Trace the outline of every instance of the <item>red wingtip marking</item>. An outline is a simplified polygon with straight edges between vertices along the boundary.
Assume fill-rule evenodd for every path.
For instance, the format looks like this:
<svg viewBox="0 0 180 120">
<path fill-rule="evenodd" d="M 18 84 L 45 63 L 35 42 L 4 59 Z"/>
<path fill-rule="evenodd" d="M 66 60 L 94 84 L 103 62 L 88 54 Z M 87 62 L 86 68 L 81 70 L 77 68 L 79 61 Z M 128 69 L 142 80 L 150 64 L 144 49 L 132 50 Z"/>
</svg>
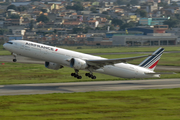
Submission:
<svg viewBox="0 0 180 120">
<path fill-rule="evenodd" d="M 58 49 L 54 50 L 57 51 L 58 51 Z"/>
<path fill-rule="evenodd" d="M 151 69 L 155 67 L 159 61 L 160 60 L 156 61 L 153 65 L 148 68 Z"/>
</svg>

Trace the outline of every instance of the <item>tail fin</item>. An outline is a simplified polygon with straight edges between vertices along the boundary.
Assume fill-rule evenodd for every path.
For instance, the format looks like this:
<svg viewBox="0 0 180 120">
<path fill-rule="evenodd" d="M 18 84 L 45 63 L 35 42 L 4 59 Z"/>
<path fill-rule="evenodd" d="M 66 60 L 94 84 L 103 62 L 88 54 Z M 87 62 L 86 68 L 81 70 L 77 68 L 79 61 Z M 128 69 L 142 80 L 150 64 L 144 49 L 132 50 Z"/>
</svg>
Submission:
<svg viewBox="0 0 180 120">
<path fill-rule="evenodd" d="M 150 56 L 143 61 L 143 62 L 138 65 L 141 67 L 143 67 L 149 69 L 153 71 L 155 68 L 157 64 L 158 63 L 161 56 L 163 54 L 164 48 L 160 48 L 156 50 L 152 55 L 153 56 Z"/>
</svg>

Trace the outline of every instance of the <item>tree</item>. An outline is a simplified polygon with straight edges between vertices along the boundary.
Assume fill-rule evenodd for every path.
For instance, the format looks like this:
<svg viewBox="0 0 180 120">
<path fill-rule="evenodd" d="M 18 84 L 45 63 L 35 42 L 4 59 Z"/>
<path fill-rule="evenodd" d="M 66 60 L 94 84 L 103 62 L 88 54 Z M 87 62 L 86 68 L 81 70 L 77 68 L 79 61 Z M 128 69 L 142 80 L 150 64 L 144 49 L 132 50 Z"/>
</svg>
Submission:
<svg viewBox="0 0 180 120">
<path fill-rule="evenodd" d="M 73 33 L 75 34 L 84 32 L 83 31 L 83 29 L 81 28 L 73 28 Z"/>
<path fill-rule="evenodd" d="M 49 18 L 45 15 L 41 14 L 41 15 L 37 17 L 37 22 L 40 22 L 41 21 L 45 23 L 49 21 Z"/>
<path fill-rule="evenodd" d="M 12 9 L 16 11 L 17 11 L 17 7 L 15 5 L 11 5 L 7 7 L 7 11 L 8 9 Z"/>
<path fill-rule="evenodd" d="M 129 3 L 126 5 L 128 9 L 130 7 L 130 3 Z"/>
<path fill-rule="evenodd" d="M 88 26 L 83 29 L 83 33 L 88 33 L 88 30 L 92 30 L 92 28 Z"/>
<path fill-rule="evenodd" d="M 170 19 L 163 22 L 164 25 L 168 25 L 170 29 L 171 28 L 174 27 L 179 24 L 180 20 L 176 19 Z"/>
<path fill-rule="evenodd" d="M 30 0 L 33 2 L 37 1 L 40 2 L 42 0 Z"/>
<path fill-rule="evenodd" d="M 97 0 L 83 0 L 86 2 L 95 2 Z"/>
<path fill-rule="evenodd" d="M 0 28 L 0 35 L 3 35 L 8 32 L 8 29 L 6 29 Z"/>
<path fill-rule="evenodd" d="M 130 4 L 134 5 L 138 5 L 139 4 L 139 0 L 131 0 L 130 3 Z"/>
<path fill-rule="evenodd" d="M 147 12 L 143 10 L 137 9 L 136 12 L 138 14 L 142 17 L 147 17 Z"/>
<path fill-rule="evenodd" d="M 107 11 L 103 11 L 102 14 L 108 14 L 108 12 Z"/>
<path fill-rule="evenodd" d="M 95 30 L 102 30 L 102 28 L 100 27 L 96 27 Z"/>
<path fill-rule="evenodd" d="M 123 30 L 127 28 L 135 27 L 136 25 L 136 23 L 131 21 L 131 22 L 123 24 L 120 28 L 120 29 L 124 29 Z"/>
<path fill-rule="evenodd" d="M 180 19 L 180 14 L 175 14 L 176 19 Z"/>
<path fill-rule="evenodd" d="M 47 13 L 47 9 L 42 9 L 40 10 L 44 13 Z"/>
<path fill-rule="evenodd" d="M 129 2 L 126 0 L 117 0 L 117 4 L 121 5 L 125 5 Z"/>
<path fill-rule="evenodd" d="M 108 16 L 107 14 L 106 19 L 110 20 L 111 18 L 109 14 Z"/>
<path fill-rule="evenodd" d="M 171 4 L 171 6 L 178 6 L 178 4 L 174 2 L 174 3 Z"/>
<path fill-rule="evenodd" d="M 44 4 L 48 4 L 47 0 L 45 3 L 44 1 Z"/>
<path fill-rule="evenodd" d="M 158 7 L 160 7 L 167 8 L 168 6 L 168 4 L 163 2 L 159 2 L 161 3 L 158 3 Z"/>
<path fill-rule="evenodd" d="M 115 18 L 113 19 L 112 20 L 112 24 L 121 26 L 123 23 L 123 21 L 119 19 Z"/>
<path fill-rule="evenodd" d="M 31 20 L 29 25 L 31 32 L 34 26 L 34 24 L 33 26 L 34 22 L 35 21 Z"/>
<path fill-rule="evenodd" d="M 143 10 L 140 11 L 140 16 L 143 17 L 147 17 L 147 12 Z"/>
<path fill-rule="evenodd" d="M 24 6 L 20 6 L 16 8 L 18 9 L 17 10 L 21 12 L 22 11 L 24 11 L 28 9 Z"/>
<path fill-rule="evenodd" d="M 74 6 L 67 6 L 66 9 L 72 9 L 77 11 L 81 11 L 85 9 L 84 8 L 81 4 L 74 4 Z"/>
<path fill-rule="evenodd" d="M 97 13 L 96 8 L 97 7 L 91 7 L 90 11 L 94 12 L 92 13 Z"/>
<path fill-rule="evenodd" d="M 15 19 L 19 19 L 21 17 L 17 14 L 13 14 L 8 18 Z"/>
<path fill-rule="evenodd" d="M 75 10 L 80 11 L 84 10 L 84 7 L 80 4 L 75 4 L 74 7 Z"/>
<path fill-rule="evenodd" d="M 56 35 L 57 33 L 57 29 L 54 29 L 53 33 L 54 32 Z"/>
</svg>

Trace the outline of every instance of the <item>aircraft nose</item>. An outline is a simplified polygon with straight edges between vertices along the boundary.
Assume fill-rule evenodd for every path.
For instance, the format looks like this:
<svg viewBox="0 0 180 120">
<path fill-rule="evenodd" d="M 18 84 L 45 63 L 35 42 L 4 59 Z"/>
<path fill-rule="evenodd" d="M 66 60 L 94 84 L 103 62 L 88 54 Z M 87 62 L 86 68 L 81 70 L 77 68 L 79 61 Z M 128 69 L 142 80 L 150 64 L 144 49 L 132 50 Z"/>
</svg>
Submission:
<svg viewBox="0 0 180 120">
<path fill-rule="evenodd" d="M 3 47 L 6 48 L 6 44 L 7 43 L 3 44 Z"/>
</svg>

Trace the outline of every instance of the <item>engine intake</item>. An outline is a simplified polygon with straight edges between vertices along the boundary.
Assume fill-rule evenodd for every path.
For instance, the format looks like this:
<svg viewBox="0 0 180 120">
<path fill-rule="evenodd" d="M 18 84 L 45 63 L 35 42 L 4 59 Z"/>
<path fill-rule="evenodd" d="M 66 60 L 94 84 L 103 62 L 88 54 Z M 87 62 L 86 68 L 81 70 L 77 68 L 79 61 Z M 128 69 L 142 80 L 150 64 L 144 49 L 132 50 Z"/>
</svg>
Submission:
<svg viewBox="0 0 180 120">
<path fill-rule="evenodd" d="M 80 70 L 81 69 L 86 69 L 88 66 L 86 62 L 86 61 L 83 60 L 78 58 L 72 58 L 70 61 L 70 67 L 76 69 Z"/>
<path fill-rule="evenodd" d="M 63 68 L 63 66 L 56 63 L 50 62 L 45 62 L 45 67 L 49 69 L 57 70 Z"/>
</svg>

